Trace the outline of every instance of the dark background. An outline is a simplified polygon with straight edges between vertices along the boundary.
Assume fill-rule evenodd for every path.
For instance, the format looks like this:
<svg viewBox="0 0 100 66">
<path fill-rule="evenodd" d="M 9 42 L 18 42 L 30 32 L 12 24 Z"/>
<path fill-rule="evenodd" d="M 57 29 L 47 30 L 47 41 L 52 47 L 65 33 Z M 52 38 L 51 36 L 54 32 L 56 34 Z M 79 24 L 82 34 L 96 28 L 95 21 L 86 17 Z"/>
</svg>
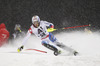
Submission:
<svg viewBox="0 0 100 66">
<path fill-rule="evenodd" d="M 68 27 L 75 26 L 91 24 L 93 29 L 99 30 L 100 28 L 100 2 L 99 0 L 95 1 L 97 0 L 0 0 L 0 23 L 2 23 L 2 22 L 6 24 L 7 28 L 10 32 L 10 34 L 12 34 L 14 29 L 15 24 L 21 24 L 22 28 L 25 28 L 23 29 L 28 30 L 30 25 L 32 24 L 31 20 L 32 16 L 37 15 L 39 15 L 42 20 L 44 20 L 54 23 L 56 29 L 57 28 Z"/>
</svg>

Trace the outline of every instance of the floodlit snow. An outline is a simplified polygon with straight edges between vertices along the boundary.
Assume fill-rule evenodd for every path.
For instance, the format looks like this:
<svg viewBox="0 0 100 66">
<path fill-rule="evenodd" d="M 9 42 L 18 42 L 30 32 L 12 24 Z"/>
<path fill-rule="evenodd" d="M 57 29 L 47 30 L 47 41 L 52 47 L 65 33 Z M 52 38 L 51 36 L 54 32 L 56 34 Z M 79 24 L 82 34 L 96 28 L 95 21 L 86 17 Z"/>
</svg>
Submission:
<svg viewBox="0 0 100 66">
<path fill-rule="evenodd" d="M 22 52 L 18 53 L 17 52 L 17 48 L 21 46 L 21 44 L 22 38 L 16 40 L 12 42 L 9 42 L 9 44 L 4 46 L 0 48 L 0 66 L 100 66 L 100 33 L 96 32 L 95 32 L 92 34 L 90 34 L 82 32 L 74 32 L 66 33 L 68 32 L 63 32 L 58 34 L 55 35 L 58 40 L 63 43 L 67 46 L 68 46 L 74 49 L 79 52 L 79 55 L 77 56 L 69 56 L 68 57 L 67 52 L 66 52 L 61 49 L 63 51 L 61 55 L 57 56 L 54 56 L 52 51 L 50 50 L 49 50 L 41 45 L 41 42 L 38 37 L 37 39 L 35 36 L 31 36 L 28 41 L 27 41 L 25 46 Z M 28 48 L 38 49 L 40 50 L 47 51 L 47 53 L 43 53 L 32 50 L 24 50 Z"/>
</svg>

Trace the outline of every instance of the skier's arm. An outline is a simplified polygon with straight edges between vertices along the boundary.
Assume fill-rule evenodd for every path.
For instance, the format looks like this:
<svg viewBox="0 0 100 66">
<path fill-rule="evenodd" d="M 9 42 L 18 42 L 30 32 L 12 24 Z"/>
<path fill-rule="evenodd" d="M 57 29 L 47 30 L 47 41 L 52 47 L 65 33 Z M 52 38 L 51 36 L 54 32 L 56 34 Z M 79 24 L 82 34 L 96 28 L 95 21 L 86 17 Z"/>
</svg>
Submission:
<svg viewBox="0 0 100 66">
<path fill-rule="evenodd" d="M 30 36 L 32 34 L 28 32 L 26 36 L 22 42 L 23 47 Z"/>
<path fill-rule="evenodd" d="M 52 32 L 57 29 L 54 29 L 54 25 L 51 23 L 45 21 L 45 23 L 47 27 L 47 31 L 50 32 Z"/>
<path fill-rule="evenodd" d="M 27 33 L 25 38 L 24 39 L 22 43 L 22 45 L 24 45 L 32 33 L 32 29 L 30 28 Z"/>
<path fill-rule="evenodd" d="M 54 28 L 54 27 L 53 23 L 52 23 L 45 21 L 44 20 L 45 25 L 49 28 Z"/>
<path fill-rule="evenodd" d="M 18 48 L 17 52 L 18 51 L 19 52 L 23 49 L 26 42 L 30 36 L 31 36 L 32 32 L 31 28 L 30 28 L 27 33 L 25 38 L 24 39 L 22 43 L 22 46 Z"/>
</svg>

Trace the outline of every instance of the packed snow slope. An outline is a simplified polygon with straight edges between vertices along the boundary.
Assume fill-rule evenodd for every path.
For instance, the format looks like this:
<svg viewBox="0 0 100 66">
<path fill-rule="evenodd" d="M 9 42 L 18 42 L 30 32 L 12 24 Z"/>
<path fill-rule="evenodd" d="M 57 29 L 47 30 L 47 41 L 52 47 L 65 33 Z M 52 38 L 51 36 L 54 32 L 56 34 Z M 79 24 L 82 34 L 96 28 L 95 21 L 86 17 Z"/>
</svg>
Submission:
<svg viewBox="0 0 100 66">
<path fill-rule="evenodd" d="M 100 66 L 100 33 L 98 32 L 94 32 L 91 34 L 87 34 L 89 33 L 74 31 L 76 32 L 72 31 L 74 32 L 64 32 L 56 34 L 55 35 L 56 38 L 61 42 L 67 46 L 68 46 L 74 49 L 79 52 L 79 55 L 77 56 L 68 55 L 68 52 L 61 49 L 62 50 L 62 54 L 58 56 L 54 56 L 52 51 L 48 49 L 41 45 L 41 40 L 33 35 L 33 36 L 30 37 L 27 41 L 22 52 L 18 53 L 17 50 L 17 48 L 21 46 L 21 43 L 23 38 L 16 39 L 16 40 L 12 42 L 8 42 L 10 43 L 0 48 L 0 66 Z M 33 50 L 24 50 L 28 48 L 29 49 L 29 48 L 42 50 L 48 52 L 46 53 L 38 52 Z"/>
</svg>

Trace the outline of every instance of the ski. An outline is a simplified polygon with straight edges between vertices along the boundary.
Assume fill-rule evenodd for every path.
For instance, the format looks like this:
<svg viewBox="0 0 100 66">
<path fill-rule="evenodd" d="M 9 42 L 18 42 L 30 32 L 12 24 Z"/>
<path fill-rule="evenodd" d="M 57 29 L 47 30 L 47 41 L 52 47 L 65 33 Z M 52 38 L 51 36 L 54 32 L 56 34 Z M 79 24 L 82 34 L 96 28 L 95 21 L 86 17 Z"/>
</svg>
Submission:
<svg viewBox="0 0 100 66">
<path fill-rule="evenodd" d="M 46 53 L 48 52 L 36 49 L 24 49 L 27 50 L 32 50 L 44 53 Z"/>
</svg>

